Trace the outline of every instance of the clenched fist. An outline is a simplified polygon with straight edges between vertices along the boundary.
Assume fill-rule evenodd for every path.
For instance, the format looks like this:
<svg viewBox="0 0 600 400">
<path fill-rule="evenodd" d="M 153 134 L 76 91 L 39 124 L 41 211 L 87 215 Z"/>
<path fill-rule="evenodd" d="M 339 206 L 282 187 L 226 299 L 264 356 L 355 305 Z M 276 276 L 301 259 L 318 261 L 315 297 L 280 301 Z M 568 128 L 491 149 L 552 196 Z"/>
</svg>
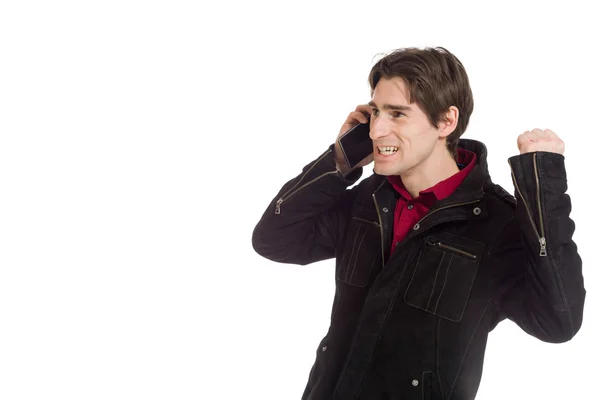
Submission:
<svg viewBox="0 0 600 400">
<path fill-rule="evenodd" d="M 543 130 L 539 129 L 533 129 L 533 130 L 525 132 L 518 137 L 517 144 L 521 154 L 540 151 L 562 154 L 564 153 L 565 145 L 563 141 L 552 131 L 548 129 Z"/>
</svg>

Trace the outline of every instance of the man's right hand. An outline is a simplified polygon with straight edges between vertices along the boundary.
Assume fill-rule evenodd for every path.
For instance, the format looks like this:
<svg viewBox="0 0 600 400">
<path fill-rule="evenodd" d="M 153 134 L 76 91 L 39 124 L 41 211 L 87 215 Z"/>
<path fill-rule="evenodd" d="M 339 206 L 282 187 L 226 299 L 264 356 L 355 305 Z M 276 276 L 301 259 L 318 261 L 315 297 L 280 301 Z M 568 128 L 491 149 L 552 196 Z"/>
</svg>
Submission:
<svg viewBox="0 0 600 400">
<path fill-rule="evenodd" d="M 354 168 L 350 169 L 346 163 L 341 150 L 338 139 L 347 131 L 360 123 L 368 123 L 369 121 L 367 117 L 371 115 L 371 106 L 364 104 L 356 107 L 355 111 L 351 112 L 342 126 L 335 142 L 334 151 L 334 157 L 337 169 L 345 176 L 355 169 L 364 167 L 373 161 L 373 154 L 370 155 L 357 164 Z"/>
</svg>

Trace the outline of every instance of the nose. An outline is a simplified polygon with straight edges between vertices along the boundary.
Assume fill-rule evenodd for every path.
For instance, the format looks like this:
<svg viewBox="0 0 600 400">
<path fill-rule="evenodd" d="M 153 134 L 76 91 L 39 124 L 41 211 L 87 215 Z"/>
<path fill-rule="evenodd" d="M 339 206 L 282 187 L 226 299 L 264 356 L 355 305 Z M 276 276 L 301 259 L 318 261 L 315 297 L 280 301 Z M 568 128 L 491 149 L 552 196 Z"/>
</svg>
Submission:
<svg viewBox="0 0 600 400">
<path fill-rule="evenodd" d="M 391 125 L 390 127 L 391 122 L 385 118 L 381 118 L 380 116 L 372 116 L 370 123 L 370 138 L 373 140 L 379 139 L 389 135 L 391 131 Z"/>
</svg>

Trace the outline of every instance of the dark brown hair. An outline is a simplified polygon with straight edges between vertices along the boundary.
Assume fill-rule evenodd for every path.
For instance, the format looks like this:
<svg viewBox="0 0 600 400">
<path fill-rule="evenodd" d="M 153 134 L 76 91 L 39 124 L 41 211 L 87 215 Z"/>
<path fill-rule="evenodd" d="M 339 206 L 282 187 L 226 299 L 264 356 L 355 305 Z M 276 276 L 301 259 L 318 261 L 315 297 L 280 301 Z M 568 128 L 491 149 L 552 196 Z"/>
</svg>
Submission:
<svg viewBox="0 0 600 400">
<path fill-rule="evenodd" d="M 380 59 L 372 68 L 369 77 L 369 84 L 371 88 L 371 96 L 380 79 L 388 79 L 399 77 L 405 81 L 408 89 L 409 103 L 416 103 L 424 111 L 432 125 L 438 128 L 438 123 L 442 121 L 444 114 L 452 106 L 456 106 L 459 111 L 459 117 L 456 128 L 447 138 L 447 147 L 451 154 L 456 155 L 456 149 L 459 139 L 466 129 L 474 106 L 473 96 L 465 69 L 461 62 L 456 57 L 443 47 L 427 48 L 421 49 L 413 47 L 398 49 Z"/>
</svg>

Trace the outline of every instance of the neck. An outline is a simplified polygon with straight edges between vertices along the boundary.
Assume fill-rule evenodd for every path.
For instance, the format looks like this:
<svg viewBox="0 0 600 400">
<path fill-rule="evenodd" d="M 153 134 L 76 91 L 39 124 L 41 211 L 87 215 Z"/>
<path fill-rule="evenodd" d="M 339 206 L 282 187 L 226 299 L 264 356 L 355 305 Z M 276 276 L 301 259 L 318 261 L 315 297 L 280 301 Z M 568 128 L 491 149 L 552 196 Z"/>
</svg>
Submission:
<svg viewBox="0 0 600 400">
<path fill-rule="evenodd" d="M 431 155 L 424 161 L 411 170 L 401 175 L 402 183 L 413 198 L 418 197 L 420 192 L 433 186 L 457 173 L 459 170 L 455 160 L 446 148 L 445 143 L 442 148 L 437 147 Z"/>
</svg>

